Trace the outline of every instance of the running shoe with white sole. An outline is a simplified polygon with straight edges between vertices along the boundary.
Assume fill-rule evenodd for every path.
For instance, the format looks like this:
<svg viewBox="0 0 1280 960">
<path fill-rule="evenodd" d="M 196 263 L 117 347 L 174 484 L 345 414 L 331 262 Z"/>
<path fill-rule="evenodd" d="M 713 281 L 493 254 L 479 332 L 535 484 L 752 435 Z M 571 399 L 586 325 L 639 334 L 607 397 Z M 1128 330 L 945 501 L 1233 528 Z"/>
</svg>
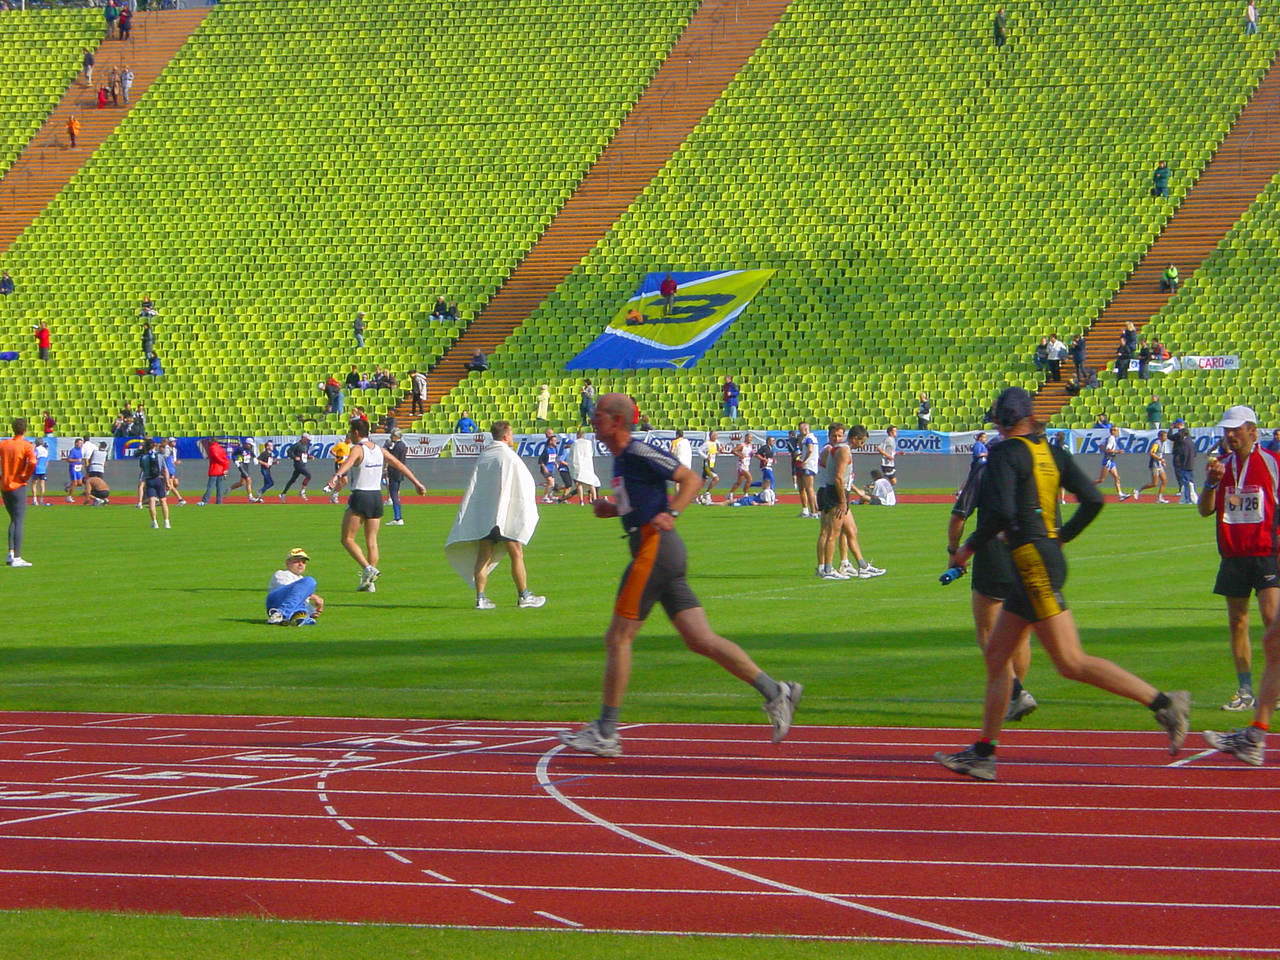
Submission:
<svg viewBox="0 0 1280 960">
<path fill-rule="evenodd" d="M 773 727 L 772 742 L 779 743 L 786 737 L 791 726 L 795 711 L 802 697 L 803 686 L 795 682 L 781 682 L 779 694 L 761 707 L 769 717 Z"/>
<path fill-rule="evenodd" d="M 981 757 L 971 747 L 952 754 L 938 752 L 934 754 L 934 759 L 948 769 L 956 773 L 985 781 L 994 781 L 996 777 L 996 762 L 994 754 L 986 757 Z"/>
<path fill-rule="evenodd" d="M 859 578 L 866 579 L 882 576 L 886 573 L 885 569 L 876 567 L 868 562 L 859 568 L 857 575 Z"/>
<path fill-rule="evenodd" d="M 838 572 L 845 574 L 851 578 L 858 577 L 858 568 L 848 561 L 845 561 L 837 568 Z"/>
<path fill-rule="evenodd" d="M 1235 712 L 1240 711 L 1252 710 L 1255 705 L 1255 698 L 1251 692 L 1242 688 L 1236 691 L 1230 700 L 1222 706 L 1222 710 Z"/>
<path fill-rule="evenodd" d="M 820 575 L 823 580 L 832 580 L 845 581 L 850 579 L 850 575 L 844 573 L 834 568 L 827 568 Z"/>
<path fill-rule="evenodd" d="M 478 597 L 474 609 L 481 610 L 491 610 L 496 608 L 496 605 L 493 601 L 486 597 Z"/>
<path fill-rule="evenodd" d="M 559 741 L 572 749 L 602 757 L 610 758 L 620 756 L 622 752 L 620 737 L 616 734 L 611 737 L 604 736 L 600 730 L 599 720 L 593 720 L 578 731 L 559 731 L 558 736 Z"/>
<path fill-rule="evenodd" d="M 526 590 L 519 596 L 518 603 L 518 607 L 523 608 L 539 608 L 545 605 L 547 597 L 543 596 L 535 595 L 530 591 Z"/>
<path fill-rule="evenodd" d="M 267 623 L 273 625 L 284 623 L 284 617 L 281 610 L 273 608 L 267 611 Z"/>
<path fill-rule="evenodd" d="M 1037 709 L 1038 703 L 1030 693 L 1024 689 L 1017 697 L 1012 699 L 1005 716 L 1005 721 L 1020 721 Z"/>
<path fill-rule="evenodd" d="M 1206 742 L 1216 750 L 1231 754 L 1246 763 L 1255 766 L 1260 766 L 1264 763 L 1265 745 L 1265 735 L 1256 728 L 1246 728 L 1223 733 L 1204 731 L 1203 736 Z M 1256 734 L 1251 735 L 1250 730 L 1257 730 Z M 1258 737 L 1255 741 L 1252 736 Z"/>
<path fill-rule="evenodd" d="M 1170 701 L 1168 706 L 1155 711 L 1155 719 L 1168 733 L 1170 740 L 1170 755 L 1176 755 L 1182 746 L 1188 731 L 1191 702 L 1189 691 L 1175 691 L 1167 694 Z"/>
</svg>

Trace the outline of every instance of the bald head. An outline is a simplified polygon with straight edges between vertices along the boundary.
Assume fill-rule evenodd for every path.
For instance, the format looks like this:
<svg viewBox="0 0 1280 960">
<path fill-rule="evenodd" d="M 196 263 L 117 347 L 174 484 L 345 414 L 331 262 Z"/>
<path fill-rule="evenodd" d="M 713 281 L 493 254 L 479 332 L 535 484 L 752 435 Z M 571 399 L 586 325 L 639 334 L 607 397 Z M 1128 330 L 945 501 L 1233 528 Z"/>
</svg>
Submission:
<svg viewBox="0 0 1280 960">
<path fill-rule="evenodd" d="M 630 396 L 622 393 L 608 393 L 601 397 L 596 408 L 607 414 L 624 417 L 627 423 L 633 423 L 636 409 L 635 404 Z"/>
</svg>

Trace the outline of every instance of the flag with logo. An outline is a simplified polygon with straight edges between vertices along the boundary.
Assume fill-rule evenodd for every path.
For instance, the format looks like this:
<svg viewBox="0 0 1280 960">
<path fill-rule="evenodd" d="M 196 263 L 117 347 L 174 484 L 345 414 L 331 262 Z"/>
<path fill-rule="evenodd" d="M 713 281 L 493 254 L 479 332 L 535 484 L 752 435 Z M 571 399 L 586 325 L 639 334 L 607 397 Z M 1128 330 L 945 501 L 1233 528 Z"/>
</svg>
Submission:
<svg viewBox="0 0 1280 960">
<path fill-rule="evenodd" d="M 692 368 L 718 340 L 773 275 L 773 269 L 671 273 L 678 287 L 668 313 L 660 289 L 667 273 L 648 273 L 634 296 L 621 306 L 601 335 L 565 365 L 566 370 L 595 369 Z"/>
</svg>

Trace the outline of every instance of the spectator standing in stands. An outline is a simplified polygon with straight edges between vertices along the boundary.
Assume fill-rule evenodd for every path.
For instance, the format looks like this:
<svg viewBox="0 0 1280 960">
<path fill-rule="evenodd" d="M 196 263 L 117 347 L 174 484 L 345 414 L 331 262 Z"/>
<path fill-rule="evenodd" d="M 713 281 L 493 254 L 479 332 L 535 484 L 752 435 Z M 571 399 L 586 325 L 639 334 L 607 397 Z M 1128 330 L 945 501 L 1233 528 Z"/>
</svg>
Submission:
<svg viewBox="0 0 1280 960">
<path fill-rule="evenodd" d="M 34 337 L 37 343 L 39 359 L 46 362 L 50 359 L 51 335 L 50 331 L 43 319 L 34 330 Z"/>
<path fill-rule="evenodd" d="M 1139 363 L 1139 377 L 1143 380 L 1148 380 L 1150 376 L 1149 366 L 1152 358 L 1152 352 L 1144 337 L 1140 342 L 1137 356 Z"/>
<path fill-rule="evenodd" d="M 14 283 L 7 269 L 0 276 L 0 295 L 7 296 L 13 294 L 15 287 Z"/>
<path fill-rule="evenodd" d="M 1245 36 L 1254 35 L 1258 33 L 1257 11 L 1255 3 L 1251 0 L 1246 6 L 1246 12 L 1244 30 Z"/>
<path fill-rule="evenodd" d="M 1158 395 L 1152 395 L 1151 400 L 1147 405 L 1145 410 L 1147 425 L 1147 429 L 1160 430 L 1163 415 L 1163 406 Z"/>
<path fill-rule="evenodd" d="M 427 397 L 428 383 L 425 374 L 414 369 L 410 374 L 411 408 L 411 416 L 419 416 L 423 414 Z"/>
<path fill-rule="evenodd" d="M 1139 335 L 1135 326 L 1131 321 L 1127 321 L 1122 332 L 1122 341 L 1126 347 L 1131 357 L 1137 354 L 1139 346 Z"/>
<path fill-rule="evenodd" d="M 662 300 L 664 317 L 671 314 L 674 302 L 674 298 L 678 289 L 678 285 L 671 274 L 667 273 L 660 285 L 659 290 Z"/>
<path fill-rule="evenodd" d="M 549 413 L 550 394 L 549 385 L 543 383 L 539 388 L 535 403 L 535 420 L 544 423 L 548 421 Z"/>
<path fill-rule="evenodd" d="M 1033 354 L 1033 362 L 1037 372 L 1045 372 L 1048 368 L 1048 359 L 1049 355 L 1048 342 L 1047 338 L 1042 337 Z"/>
<path fill-rule="evenodd" d="M 119 106 L 121 90 L 120 73 L 119 67 L 112 67 L 110 74 L 109 73 L 108 88 L 113 106 Z"/>
<path fill-rule="evenodd" d="M 128 65 L 124 65 L 119 75 L 123 101 L 126 105 L 130 103 L 130 92 L 135 76 L 133 72 Z"/>
<path fill-rule="evenodd" d="M 353 335 L 358 349 L 364 347 L 364 337 L 366 328 L 365 315 L 364 311 L 358 311 L 353 321 Z"/>
<path fill-rule="evenodd" d="M 1061 364 L 1067 353 L 1066 345 L 1057 338 L 1056 334 L 1051 334 L 1048 339 L 1048 361 L 1049 371 L 1048 380 L 1057 382 L 1061 382 Z"/>
<path fill-rule="evenodd" d="M 1179 283 L 1179 278 L 1177 266 L 1171 263 L 1162 275 L 1160 285 L 1161 291 L 1176 294 Z"/>
<path fill-rule="evenodd" d="M 1123 340 L 1116 350 L 1114 369 L 1115 375 L 1117 380 L 1127 379 L 1128 374 L 1132 357 L 1126 344 Z"/>
<path fill-rule="evenodd" d="M 149 358 L 153 353 L 155 340 L 153 331 L 149 322 L 144 322 L 141 338 L 142 351 L 145 358 Z"/>
<path fill-rule="evenodd" d="M 917 429 L 922 430 L 926 430 L 930 429 L 932 413 L 932 405 L 927 393 L 921 392 L 919 395 L 919 402 L 916 413 L 917 417 Z"/>
<path fill-rule="evenodd" d="M 1070 353 L 1075 369 L 1075 378 L 1082 386 L 1087 376 L 1086 365 L 1086 335 L 1082 333 L 1074 338 L 1070 346 Z"/>
<path fill-rule="evenodd" d="M 104 8 L 105 32 L 106 39 L 112 39 L 116 34 L 116 28 L 119 16 L 119 10 L 113 0 L 108 0 Z"/>
<path fill-rule="evenodd" d="M 485 354 L 477 348 L 473 353 L 472 357 L 466 366 L 466 370 L 474 372 L 482 372 L 487 370 L 489 366 Z"/>
<path fill-rule="evenodd" d="M 722 413 L 724 417 L 736 421 L 738 414 L 740 388 L 734 381 L 731 375 L 725 375 L 722 387 Z"/>
<path fill-rule="evenodd" d="M 580 421 L 583 426 L 589 425 L 595 409 L 595 389 L 590 379 L 585 379 L 580 392 Z"/>
<path fill-rule="evenodd" d="M 993 36 L 994 44 L 997 49 L 1006 45 L 1007 41 L 1007 19 L 1005 9 L 1002 7 L 997 10 L 994 18 L 993 29 Z"/>
<path fill-rule="evenodd" d="M 344 400 L 341 383 L 331 374 L 321 387 L 326 397 L 326 405 L 325 412 L 330 413 L 343 414 Z"/>
<path fill-rule="evenodd" d="M 55 433 L 56 427 L 56 421 L 52 416 L 49 410 L 43 410 L 43 420 L 42 427 L 44 437 L 50 437 Z"/>
<path fill-rule="evenodd" d="M 1152 196 L 1168 198 L 1169 195 L 1168 186 L 1171 171 L 1166 160 L 1161 160 L 1152 175 L 1153 184 L 1152 189 Z"/>
<path fill-rule="evenodd" d="M 38 458 L 35 449 L 25 436 L 27 425 L 25 418 L 18 417 L 12 421 L 13 437 L 0 442 L 0 493 L 10 520 L 8 528 L 8 549 L 7 564 L 12 567 L 31 567 L 31 563 L 21 558 L 26 504 L 26 485 L 35 472 Z"/>
<path fill-rule="evenodd" d="M 82 68 L 84 75 L 84 82 L 86 87 L 92 87 L 92 77 L 95 64 L 95 58 L 93 53 L 87 48 L 82 48 Z"/>
<path fill-rule="evenodd" d="M 470 416 L 468 411 L 463 411 L 454 428 L 454 432 L 460 434 L 473 434 L 479 432 L 477 424 Z"/>
</svg>

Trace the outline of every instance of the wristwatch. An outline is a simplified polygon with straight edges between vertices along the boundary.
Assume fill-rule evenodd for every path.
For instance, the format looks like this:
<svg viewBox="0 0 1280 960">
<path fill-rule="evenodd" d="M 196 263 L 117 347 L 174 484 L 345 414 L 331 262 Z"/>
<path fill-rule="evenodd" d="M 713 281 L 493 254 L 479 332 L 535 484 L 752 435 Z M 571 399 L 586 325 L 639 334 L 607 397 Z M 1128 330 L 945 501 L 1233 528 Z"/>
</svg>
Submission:
<svg viewBox="0 0 1280 960">
<path fill-rule="evenodd" d="M 670 509 L 667 511 L 672 518 L 676 518 L 680 515 L 680 511 L 672 509 Z"/>
</svg>

